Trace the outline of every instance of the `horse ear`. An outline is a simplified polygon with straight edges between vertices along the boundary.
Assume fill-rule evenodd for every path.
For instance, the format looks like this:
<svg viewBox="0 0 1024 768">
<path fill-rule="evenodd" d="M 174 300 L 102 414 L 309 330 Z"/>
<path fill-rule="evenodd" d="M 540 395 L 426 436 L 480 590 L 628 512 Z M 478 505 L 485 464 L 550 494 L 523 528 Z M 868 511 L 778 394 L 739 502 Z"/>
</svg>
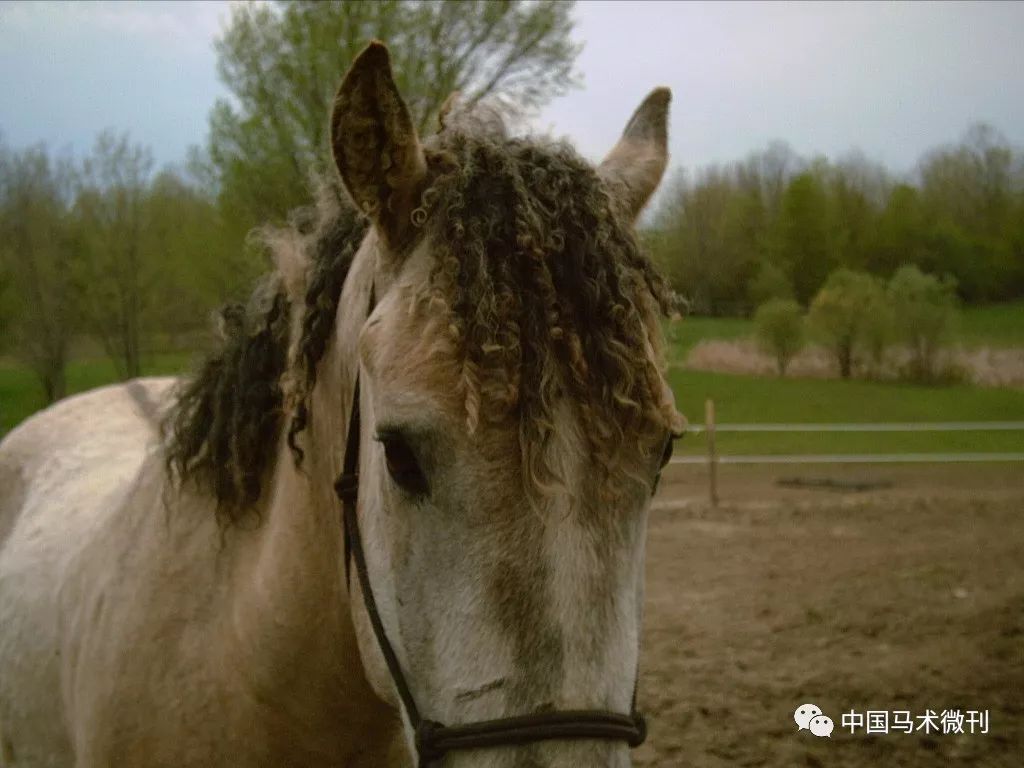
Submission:
<svg viewBox="0 0 1024 768">
<path fill-rule="evenodd" d="M 393 247 L 400 246 L 411 232 L 411 213 L 418 205 L 418 197 L 426 176 L 425 157 L 409 112 L 396 87 L 392 73 L 388 48 L 378 41 L 372 41 L 356 58 L 340 86 L 334 103 L 331 120 L 331 134 L 333 157 L 346 189 L 356 205 L 371 218 L 388 244 Z"/>
<path fill-rule="evenodd" d="M 668 115 L 672 92 L 667 88 L 661 87 L 652 91 L 636 110 L 628 123 L 620 140 L 598 167 L 598 172 L 614 189 L 614 194 L 627 212 L 636 218 L 659 184 L 668 162 L 667 136 L 668 130 Z"/>
</svg>

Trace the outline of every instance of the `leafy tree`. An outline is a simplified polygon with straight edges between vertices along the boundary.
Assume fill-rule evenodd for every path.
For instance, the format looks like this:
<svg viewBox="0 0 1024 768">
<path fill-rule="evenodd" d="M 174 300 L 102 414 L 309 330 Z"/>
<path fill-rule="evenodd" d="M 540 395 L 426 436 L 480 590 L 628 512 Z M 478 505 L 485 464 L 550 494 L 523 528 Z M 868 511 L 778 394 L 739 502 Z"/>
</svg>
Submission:
<svg viewBox="0 0 1024 768">
<path fill-rule="evenodd" d="M 9 350 L 13 341 L 12 335 L 10 331 L 15 315 L 15 300 L 13 294 L 13 280 L 9 266 L 5 263 L 6 257 L 0 260 L 0 354 Z"/>
<path fill-rule="evenodd" d="M 813 331 L 835 358 L 840 376 L 845 379 L 852 375 L 855 355 L 865 342 L 872 311 L 881 302 L 882 286 L 877 278 L 866 273 L 840 268 L 830 274 L 811 304 L 808 319 Z"/>
<path fill-rule="evenodd" d="M 867 298 L 866 315 L 862 331 L 861 345 L 863 358 L 869 366 L 869 373 L 878 376 L 882 370 L 887 350 L 894 340 L 895 331 L 892 307 L 885 292 L 881 288 L 881 282 L 876 280 L 876 288 L 870 291 Z"/>
<path fill-rule="evenodd" d="M 793 177 L 802 171 L 805 163 L 786 142 L 776 140 L 771 142 L 766 149 L 751 154 L 743 164 L 746 173 L 758 181 L 763 201 L 769 216 L 773 220 L 777 218 L 782 208 L 784 194 Z"/>
<path fill-rule="evenodd" d="M 931 225 L 929 236 L 929 260 L 913 260 L 923 271 L 956 276 L 960 296 L 973 302 L 1013 297 L 1021 287 L 1019 282 L 1020 270 L 1012 245 L 1013 231 L 1017 224 L 1015 198 L 1024 188 L 1024 169 L 1006 139 L 988 125 L 980 124 L 972 127 L 958 144 L 928 152 L 919 165 L 921 197 Z"/>
<path fill-rule="evenodd" d="M 931 151 L 922 158 L 916 177 L 894 184 L 885 169 L 854 152 L 833 163 L 820 158 L 807 163 L 779 141 L 738 163 L 675 176 L 677 182 L 667 188 L 654 223 L 658 232 L 653 251 L 670 276 L 677 291 L 691 297 L 694 309 L 702 313 L 738 313 L 775 295 L 785 296 L 788 282 L 796 299 L 806 305 L 831 271 L 840 266 L 889 279 L 903 264 L 916 264 L 922 271 L 955 276 L 961 298 L 973 302 L 1024 297 L 1024 156 L 991 128 L 982 125 L 971 128 L 959 143 Z M 884 352 L 886 335 L 883 321 L 874 337 Z"/>
<path fill-rule="evenodd" d="M 81 260 L 77 263 L 76 288 L 85 321 L 101 343 L 122 377 L 131 378 L 141 375 L 141 346 L 145 313 L 150 309 L 153 289 L 161 277 L 161 264 L 143 244 L 148 221 L 146 205 L 153 161 L 148 149 L 130 143 L 128 137 L 107 131 L 98 137 L 91 155 L 84 161 L 81 184 L 75 202 Z"/>
<path fill-rule="evenodd" d="M 413 0 L 350 0 L 346 2 L 304 2 L 235 5 L 226 31 L 216 42 L 219 74 L 235 98 L 218 101 L 210 116 L 209 155 L 224 203 L 236 215 L 250 224 L 283 216 L 289 209 L 306 202 L 309 171 L 323 168 L 329 156 L 327 130 L 329 109 L 340 78 L 354 57 L 370 39 L 380 38 L 390 45 L 398 83 L 422 134 L 452 91 L 461 91 L 463 101 L 471 105 L 486 97 L 499 95 L 518 108 L 536 108 L 576 84 L 573 66 L 580 47 L 570 39 L 572 3 L 543 0 L 534 2 L 475 0 L 441 0 L 432 3 Z"/>
<path fill-rule="evenodd" d="M 889 283 L 887 290 L 889 301 L 892 306 L 897 332 L 909 347 L 911 355 L 910 374 L 915 379 L 927 381 L 936 379 L 938 374 L 937 363 L 940 350 L 950 337 L 955 325 L 957 310 L 956 303 L 955 282 L 952 278 L 940 279 L 933 275 L 926 274 L 913 265 L 906 265 L 895 273 Z"/>
<path fill-rule="evenodd" d="M 756 272 L 758 259 L 763 250 L 764 210 L 758 180 L 742 175 L 742 169 L 714 167 L 704 172 L 692 185 L 683 173 L 676 175 L 669 185 L 655 219 L 654 257 L 666 271 L 677 292 L 686 297 L 697 312 L 716 314 L 746 313 L 746 287 Z"/>
<path fill-rule="evenodd" d="M 826 192 L 829 200 L 830 217 L 833 223 L 838 263 L 853 269 L 864 270 L 867 266 L 871 234 L 875 228 L 880 209 L 888 192 L 888 181 L 884 170 L 871 164 L 861 155 L 852 155 L 840 163 L 827 167 L 825 175 Z"/>
<path fill-rule="evenodd" d="M 830 226 L 828 199 L 822 183 L 814 173 L 806 171 L 793 178 L 784 194 L 774 242 L 774 262 L 789 273 L 797 301 L 807 304 L 838 261 L 834 235 Z"/>
<path fill-rule="evenodd" d="M 927 214 L 918 189 L 911 185 L 903 183 L 893 188 L 876 222 L 867 259 L 867 265 L 872 272 L 888 277 L 902 264 L 910 262 L 921 262 L 930 258 L 927 247 L 927 234 L 929 226 Z"/>
<path fill-rule="evenodd" d="M 800 305 L 790 299 L 776 299 L 770 300 L 759 306 L 754 316 L 755 328 L 755 336 L 761 349 L 774 358 L 779 376 L 784 376 L 789 363 L 804 345 L 804 322 Z"/>
<path fill-rule="evenodd" d="M 762 262 L 755 276 L 749 283 L 748 292 L 751 299 L 754 303 L 759 305 L 772 299 L 780 299 L 793 300 L 793 287 L 788 275 L 780 268 L 769 262 Z"/>
<path fill-rule="evenodd" d="M 75 255 L 68 214 L 75 169 L 72 161 L 66 158 L 54 160 L 42 145 L 15 152 L 0 148 L 0 277 L 5 284 L 2 298 L 5 317 L 3 336 L 16 355 L 27 363 L 38 377 L 48 403 L 58 399 L 66 393 L 65 366 L 75 320 L 75 299 L 70 280 L 70 271 Z"/>
<path fill-rule="evenodd" d="M 173 347 L 180 345 L 173 340 L 204 327 L 210 309 L 242 295 L 263 265 L 238 246 L 238 235 L 231 226 L 226 226 L 216 201 L 206 194 L 192 179 L 172 170 L 164 170 L 154 178 L 146 193 L 144 204 L 145 226 L 142 235 L 142 249 L 159 280 L 152 281 L 146 316 L 151 329 L 168 335 Z"/>
</svg>

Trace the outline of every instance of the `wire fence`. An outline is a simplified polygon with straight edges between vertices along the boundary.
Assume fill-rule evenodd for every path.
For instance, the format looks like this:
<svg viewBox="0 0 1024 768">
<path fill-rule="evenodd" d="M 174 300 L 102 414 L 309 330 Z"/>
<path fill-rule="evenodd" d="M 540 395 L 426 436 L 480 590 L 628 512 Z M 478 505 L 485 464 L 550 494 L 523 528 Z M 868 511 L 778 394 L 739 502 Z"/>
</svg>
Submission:
<svg viewBox="0 0 1024 768">
<path fill-rule="evenodd" d="M 996 452 L 952 453 L 926 452 L 922 453 L 868 454 L 728 454 L 715 457 L 715 462 L 719 464 L 862 464 L 885 463 L 972 463 L 1015 462 L 1024 461 L 1024 452 Z M 708 464 L 711 460 L 706 456 L 685 456 L 671 459 L 673 464 Z"/>
<path fill-rule="evenodd" d="M 709 399 L 706 403 L 704 424 L 689 424 L 684 432 L 691 434 L 702 434 L 706 436 L 707 450 L 704 455 L 679 456 L 672 459 L 671 464 L 706 465 L 709 470 L 709 495 L 712 505 L 717 504 L 717 466 L 721 464 L 739 465 L 748 464 L 852 464 L 991 463 L 1024 462 L 1024 452 L 979 452 L 945 453 L 938 452 L 829 454 L 722 454 L 718 452 L 715 438 L 717 433 L 821 433 L 948 432 L 1024 431 L 1024 421 L 867 423 L 802 423 L 716 424 L 714 402 Z"/>
<path fill-rule="evenodd" d="M 896 423 L 798 423 L 718 424 L 713 427 L 718 432 L 919 432 L 952 431 L 1024 431 L 1024 421 L 994 421 L 974 422 L 918 422 Z M 708 430 L 706 424 L 688 425 L 685 432 L 701 434 Z"/>
</svg>

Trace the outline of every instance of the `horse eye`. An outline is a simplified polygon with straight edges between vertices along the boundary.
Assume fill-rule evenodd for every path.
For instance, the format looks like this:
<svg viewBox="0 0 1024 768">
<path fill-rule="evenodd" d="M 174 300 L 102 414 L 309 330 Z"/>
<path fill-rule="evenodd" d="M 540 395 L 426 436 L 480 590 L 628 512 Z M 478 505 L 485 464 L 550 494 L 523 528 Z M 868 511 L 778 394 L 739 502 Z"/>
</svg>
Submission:
<svg viewBox="0 0 1024 768">
<path fill-rule="evenodd" d="M 384 448 L 387 469 L 392 479 L 398 486 L 411 495 L 418 496 L 425 495 L 428 490 L 427 483 L 414 453 L 404 438 L 398 434 L 385 434 L 378 437 Z"/>
<path fill-rule="evenodd" d="M 651 490 L 652 495 L 656 492 L 660 484 L 662 472 L 669 462 L 673 453 L 675 435 L 670 433 L 664 446 L 658 469 L 653 482 Z"/>
</svg>

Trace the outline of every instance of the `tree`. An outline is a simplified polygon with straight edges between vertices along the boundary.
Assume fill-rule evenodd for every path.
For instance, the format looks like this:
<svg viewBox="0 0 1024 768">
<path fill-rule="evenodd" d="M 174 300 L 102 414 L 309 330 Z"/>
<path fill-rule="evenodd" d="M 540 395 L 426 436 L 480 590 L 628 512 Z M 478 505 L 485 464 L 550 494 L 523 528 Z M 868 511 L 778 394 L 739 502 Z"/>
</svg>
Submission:
<svg viewBox="0 0 1024 768">
<path fill-rule="evenodd" d="M 897 332 L 907 344 L 911 353 L 910 374 L 912 378 L 924 381 L 934 380 L 937 376 L 938 353 L 951 334 L 956 320 L 956 284 L 952 278 L 940 279 L 933 275 L 926 274 L 913 265 L 906 265 L 896 272 L 889 283 L 887 291 L 893 311 Z"/>
<path fill-rule="evenodd" d="M 972 126 L 959 143 L 927 152 L 920 161 L 915 179 L 896 180 L 881 166 L 853 151 L 834 163 L 819 157 L 809 162 L 795 154 L 780 141 L 738 163 L 677 172 L 660 197 L 662 201 L 654 221 L 653 254 L 679 292 L 687 296 L 698 313 L 739 314 L 771 297 L 791 294 L 806 306 L 832 270 L 842 266 L 888 279 L 904 264 L 916 264 L 923 272 L 952 275 L 956 281 L 959 296 L 970 303 L 1024 297 L 1024 155 L 990 126 Z M 888 342 L 883 321 L 874 332 L 874 348 L 880 355 Z"/>
<path fill-rule="evenodd" d="M 958 145 L 940 148 L 926 154 L 919 165 L 921 196 L 931 227 L 929 234 L 929 260 L 915 261 L 922 270 L 940 274 L 948 273 L 956 278 L 960 295 L 968 300 L 981 301 L 1012 297 L 1019 288 L 1020 269 L 1011 245 L 1013 229 L 1017 226 L 1014 196 L 1020 193 L 1024 184 L 1019 168 L 1019 159 L 1005 138 L 989 126 L 981 124 L 971 127 Z"/>
<path fill-rule="evenodd" d="M 72 161 L 66 158 L 53 160 L 42 145 L 12 153 L 0 147 L 0 279 L 5 283 L 2 297 L 5 323 L 5 344 L 10 344 L 15 354 L 28 364 L 40 380 L 47 402 L 55 401 L 66 394 L 65 367 L 75 316 L 75 305 L 70 273 L 75 254 L 68 214 L 75 171 Z"/>
<path fill-rule="evenodd" d="M 773 261 L 789 273 L 797 301 L 806 305 L 836 264 L 838 256 L 830 223 L 828 200 L 825 189 L 816 174 L 806 170 L 792 179 L 783 196 L 774 245 Z"/>
<path fill-rule="evenodd" d="M 7 352 L 13 343 L 11 331 L 13 321 L 15 317 L 15 301 L 13 293 L 13 280 L 6 257 L 0 257 L 0 354 Z"/>
<path fill-rule="evenodd" d="M 856 354 L 865 342 L 867 329 L 871 320 L 871 312 L 881 301 L 882 288 L 879 280 L 873 276 L 841 267 L 830 274 L 811 304 L 808 319 L 813 331 L 834 356 L 841 378 L 850 378 Z"/>
<path fill-rule="evenodd" d="M 778 216 L 781 210 L 783 197 L 792 178 L 801 171 L 805 163 L 786 142 L 776 140 L 771 142 L 765 150 L 754 153 L 748 157 L 744 165 L 747 170 L 759 180 L 764 204 L 772 218 Z"/>
<path fill-rule="evenodd" d="M 755 276 L 748 284 L 748 295 L 754 303 L 760 305 L 772 299 L 780 299 L 793 300 L 793 288 L 788 276 L 782 269 L 771 263 L 766 261 L 761 263 Z"/>
<path fill-rule="evenodd" d="M 82 179 L 75 204 L 82 258 L 76 271 L 76 287 L 85 322 L 100 341 L 122 377 L 131 378 L 141 375 L 141 344 L 145 311 L 149 310 L 153 289 L 160 278 L 161 265 L 152 252 L 144 248 L 144 234 L 148 225 L 146 204 L 153 158 L 147 148 L 131 144 L 127 135 L 117 135 L 108 131 L 98 137 L 92 155 L 84 161 Z"/>
<path fill-rule="evenodd" d="M 886 352 L 894 339 L 895 331 L 892 307 L 885 292 L 881 288 L 881 283 L 876 281 L 876 289 L 871 290 L 867 298 L 866 315 L 862 330 L 862 342 L 863 356 L 869 366 L 869 373 L 877 376 L 881 373 L 885 359 Z"/>
<path fill-rule="evenodd" d="M 688 299 L 696 312 L 708 314 L 727 314 L 746 313 L 746 287 L 752 278 L 762 249 L 764 211 L 758 186 L 742 175 L 742 169 L 712 167 L 704 172 L 691 184 L 684 174 L 677 174 L 670 184 L 655 218 L 655 228 L 659 236 L 653 239 L 655 260 L 664 268 L 676 290 Z"/>
<path fill-rule="evenodd" d="M 172 170 L 164 170 L 154 178 L 145 195 L 141 249 L 146 256 L 149 272 L 160 279 L 150 280 L 146 300 L 147 310 L 144 314 L 149 328 L 174 338 L 191 333 L 205 326 L 210 309 L 243 295 L 264 265 L 248 256 L 244 248 L 238 247 L 238 236 L 224 221 L 216 201 L 209 196 L 190 178 Z"/>
<path fill-rule="evenodd" d="M 834 223 L 838 263 L 853 269 L 864 270 L 867 266 L 871 235 L 875 228 L 878 215 L 888 190 L 886 174 L 881 168 L 871 165 L 861 154 L 847 155 L 842 162 L 828 167 L 825 182 L 829 200 L 830 216 Z"/>
<path fill-rule="evenodd" d="M 910 262 L 920 262 L 930 258 L 926 246 L 928 225 L 927 216 L 919 191 L 913 186 L 904 183 L 896 185 L 891 191 L 883 209 L 876 222 L 868 249 L 867 266 L 874 273 L 888 277 L 902 264 Z"/>
<path fill-rule="evenodd" d="M 442 0 L 434 3 L 411 0 L 351 0 L 347 2 L 301 2 L 236 5 L 224 34 L 215 42 L 220 76 L 235 98 L 218 101 L 210 116 L 209 158 L 219 182 L 222 199 L 234 214 L 252 223 L 283 217 L 288 210 L 306 202 L 309 172 L 323 169 L 329 158 L 327 128 L 329 111 L 338 81 L 354 57 L 370 39 L 379 38 L 390 44 L 397 82 L 422 135 L 450 93 L 459 90 L 466 105 L 497 94 L 521 108 L 536 108 L 575 84 L 574 62 L 581 47 L 570 40 L 572 4 L 547 0 L 533 2 L 476 0 Z"/>
<path fill-rule="evenodd" d="M 804 323 L 800 306 L 792 299 L 771 299 L 759 307 L 754 315 L 755 335 L 759 345 L 764 352 L 773 356 L 779 376 L 784 376 L 789 363 L 804 345 Z"/>
</svg>

